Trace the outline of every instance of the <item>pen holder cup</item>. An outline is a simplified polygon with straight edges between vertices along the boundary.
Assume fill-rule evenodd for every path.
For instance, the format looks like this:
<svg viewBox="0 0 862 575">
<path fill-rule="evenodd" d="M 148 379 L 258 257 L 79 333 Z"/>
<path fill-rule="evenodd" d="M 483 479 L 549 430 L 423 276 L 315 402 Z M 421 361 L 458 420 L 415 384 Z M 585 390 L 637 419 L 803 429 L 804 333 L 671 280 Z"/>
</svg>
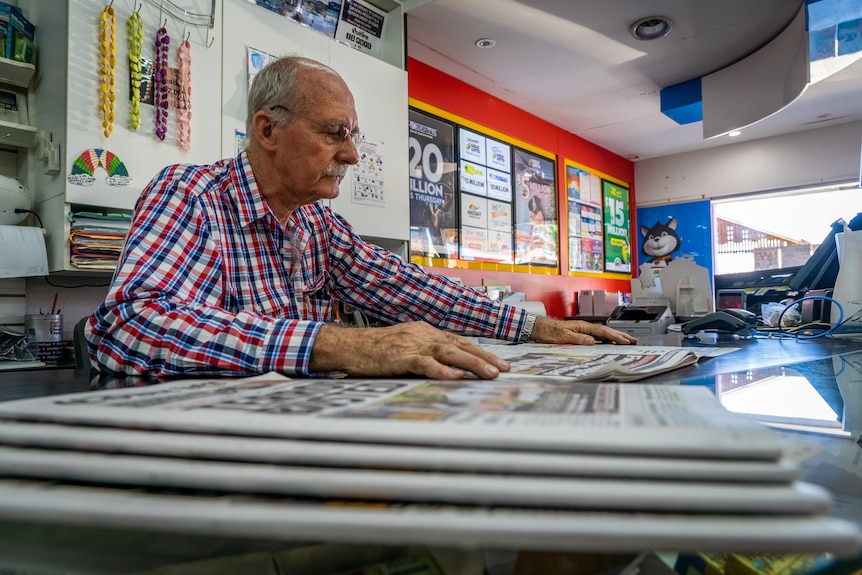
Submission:
<svg viewBox="0 0 862 575">
<path fill-rule="evenodd" d="M 26 315 L 25 320 L 26 332 L 35 355 L 42 361 L 56 361 L 60 359 L 63 351 L 63 314 L 40 314 L 38 315 Z"/>
</svg>

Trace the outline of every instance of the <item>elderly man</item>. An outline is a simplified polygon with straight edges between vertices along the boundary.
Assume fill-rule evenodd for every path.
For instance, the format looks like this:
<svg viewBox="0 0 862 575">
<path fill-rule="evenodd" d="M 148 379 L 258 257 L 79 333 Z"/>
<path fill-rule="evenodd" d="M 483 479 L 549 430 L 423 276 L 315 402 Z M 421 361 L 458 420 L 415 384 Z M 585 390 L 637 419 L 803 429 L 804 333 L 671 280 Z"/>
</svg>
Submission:
<svg viewBox="0 0 862 575">
<path fill-rule="evenodd" d="M 146 188 L 137 202 L 129 236 L 109 293 L 90 320 L 86 332 L 90 354 L 98 369 L 106 373 L 244 375 L 275 371 L 295 376 L 336 370 L 359 376 L 419 375 L 437 379 L 461 379 L 466 371 L 490 380 L 510 365 L 470 341 L 465 335 L 493 337 L 506 340 L 593 344 L 598 337 L 622 344 L 636 343 L 630 335 L 600 325 L 535 317 L 519 309 L 491 301 L 480 293 L 433 274 L 361 239 L 344 219 L 316 200 L 335 198 L 346 169 L 358 161 L 357 147 L 362 140 L 352 94 L 342 78 L 332 69 L 308 58 L 288 57 L 275 61 L 257 74 L 248 97 L 247 150 L 235 158 L 204 166 L 175 165 L 165 168 Z M 344 302 L 391 326 L 370 328 L 343 327 L 331 322 L 333 300 Z"/>
</svg>

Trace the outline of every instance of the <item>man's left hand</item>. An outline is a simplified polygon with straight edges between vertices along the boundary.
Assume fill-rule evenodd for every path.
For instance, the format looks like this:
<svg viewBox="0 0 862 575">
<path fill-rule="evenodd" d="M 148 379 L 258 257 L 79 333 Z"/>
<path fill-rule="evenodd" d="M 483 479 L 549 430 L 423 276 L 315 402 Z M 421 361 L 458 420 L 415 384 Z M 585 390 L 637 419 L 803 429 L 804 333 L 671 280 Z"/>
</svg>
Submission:
<svg viewBox="0 0 862 575">
<path fill-rule="evenodd" d="M 604 325 L 580 320 L 561 320 L 540 316 L 536 320 L 532 333 L 532 341 L 543 343 L 560 343 L 569 344 L 592 345 L 600 341 L 606 341 L 624 345 L 632 345 L 637 344 L 637 339 L 633 336 L 621 331 L 616 330 Z"/>
</svg>

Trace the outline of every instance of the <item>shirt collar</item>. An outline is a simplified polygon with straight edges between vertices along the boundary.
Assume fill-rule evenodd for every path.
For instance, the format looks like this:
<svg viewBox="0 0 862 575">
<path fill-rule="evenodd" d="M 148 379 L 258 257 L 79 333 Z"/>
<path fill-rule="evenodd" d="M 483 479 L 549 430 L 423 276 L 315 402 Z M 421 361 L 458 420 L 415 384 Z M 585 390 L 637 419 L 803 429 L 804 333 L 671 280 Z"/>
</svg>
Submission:
<svg viewBox="0 0 862 575">
<path fill-rule="evenodd" d="M 248 160 L 247 152 L 243 151 L 235 159 L 233 163 L 232 177 L 236 193 L 237 214 L 240 224 L 244 227 L 256 221 L 269 215 L 273 217 L 271 210 L 256 182 L 252 169 Z"/>
</svg>

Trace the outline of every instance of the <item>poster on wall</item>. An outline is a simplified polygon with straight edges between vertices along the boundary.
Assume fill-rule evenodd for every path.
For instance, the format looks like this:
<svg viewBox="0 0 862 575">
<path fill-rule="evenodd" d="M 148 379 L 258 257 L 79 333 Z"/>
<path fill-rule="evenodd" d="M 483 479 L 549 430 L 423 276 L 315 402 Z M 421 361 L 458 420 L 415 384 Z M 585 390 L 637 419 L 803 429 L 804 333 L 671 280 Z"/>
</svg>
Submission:
<svg viewBox="0 0 862 575">
<path fill-rule="evenodd" d="M 489 259 L 496 262 L 505 263 L 513 263 L 512 236 L 512 203 L 488 198 L 488 249 Z"/>
<path fill-rule="evenodd" d="M 630 227 L 629 189 L 610 181 L 602 179 L 602 186 L 604 217 L 604 235 L 605 271 L 631 273 Z"/>
<path fill-rule="evenodd" d="M 689 254 L 696 265 L 706 268 L 710 279 L 713 275 L 711 208 L 709 199 L 700 201 L 641 208 L 636 209 L 637 220 L 639 224 L 637 261 L 640 276 L 651 274 L 655 276 L 674 259 Z"/>
<path fill-rule="evenodd" d="M 277 56 L 257 49 L 249 46 L 247 49 L 247 90 L 250 90 L 255 77 L 265 66 L 278 59 Z"/>
<path fill-rule="evenodd" d="M 566 162 L 566 174 L 569 271 L 600 273 L 604 272 L 603 241 L 603 216 L 601 202 L 601 191 L 600 178 L 586 169 Z"/>
<path fill-rule="evenodd" d="M 458 132 L 459 183 L 461 212 L 461 258 L 467 260 L 478 260 L 502 263 L 511 263 L 513 258 L 512 249 L 512 209 L 511 146 L 460 126 Z"/>
<path fill-rule="evenodd" d="M 359 161 L 351 169 L 351 201 L 355 203 L 385 207 L 386 203 L 384 191 L 384 148 L 383 143 L 366 140 L 358 147 Z"/>
<path fill-rule="evenodd" d="M 342 0 L 329 0 L 326 4 L 313 0 L 248 0 L 248 2 L 273 12 L 303 26 L 330 37 L 335 37 L 336 28 L 338 24 L 341 11 Z"/>
<path fill-rule="evenodd" d="M 409 184 L 411 240 L 410 245 L 410 255 L 452 258 L 458 258 L 457 199 L 455 193 L 456 166 L 454 137 L 455 129 L 451 123 L 411 108 L 409 112 Z"/>
<path fill-rule="evenodd" d="M 487 243 L 488 221 L 488 199 L 468 194 L 461 194 L 461 259 L 470 260 L 487 260 L 489 255 Z"/>
<path fill-rule="evenodd" d="M 520 149 L 514 148 L 513 156 L 515 187 L 514 191 L 515 239 L 515 263 L 557 267 L 559 261 L 558 248 L 558 231 L 556 177 L 555 161 Z"/>
</svg>

